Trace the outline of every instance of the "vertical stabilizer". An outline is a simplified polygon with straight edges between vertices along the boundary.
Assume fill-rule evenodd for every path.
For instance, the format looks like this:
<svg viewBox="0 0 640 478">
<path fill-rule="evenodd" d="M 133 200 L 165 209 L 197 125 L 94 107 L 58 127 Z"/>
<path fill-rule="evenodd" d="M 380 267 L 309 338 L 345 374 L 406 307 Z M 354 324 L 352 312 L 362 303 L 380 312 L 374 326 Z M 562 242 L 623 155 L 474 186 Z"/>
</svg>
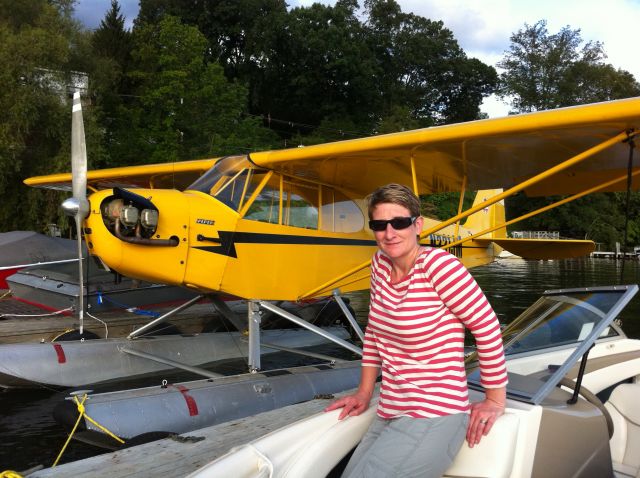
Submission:
<svg viewBox="0 0 640 478">
<path fill-rule="evenodd" d="M 468 217 L 464 227 L 470 230 L 474 233 L 482 231 L 492 227 L 498 224 L 504 224 L 506 220 L 505 215 L 504 201 L 502 200 L 492 205 L 488 206 Z M 477 192 L 474 201 L 473 206 L 485 202 L 504 191 L 501 189 L 494 189 L 490 190 L 481 190 Z M 492 232 L 479 237 L 481 238 L 503 238 L 507 236 L 505 227 L 501 227 Z"/>
</svg>

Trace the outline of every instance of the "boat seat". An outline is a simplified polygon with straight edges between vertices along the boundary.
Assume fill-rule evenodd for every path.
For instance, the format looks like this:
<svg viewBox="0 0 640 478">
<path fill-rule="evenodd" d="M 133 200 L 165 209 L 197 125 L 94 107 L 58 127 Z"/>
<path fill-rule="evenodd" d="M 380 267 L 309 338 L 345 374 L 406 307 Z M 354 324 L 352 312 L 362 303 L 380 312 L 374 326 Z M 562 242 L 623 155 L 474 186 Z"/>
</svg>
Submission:
<svg viewBox="0 0 640 478">
<path fill-rule="evenodd" d="M 490 476 L 494 478 L 507 477 L 511 475 L 514 459 L 518 432 L 519 418 L 514 414 L 505 412 L 494 424 L 489 434 L 481 439 L 480 443 L 471 449 L 465 441 L 452 464 L 442 477 L 471 477 Z"/>
<path fill-rule="evenodd" d="M 631 384 L 621 384 L 615 388 L 605 405 L 612 418 L 614 426 L 614 433 L 610 440 L 610 447 L 614 470 L 617 476 L 640 477 L 640 471 L 640 432 L 640 382 Z"/>
</svg>

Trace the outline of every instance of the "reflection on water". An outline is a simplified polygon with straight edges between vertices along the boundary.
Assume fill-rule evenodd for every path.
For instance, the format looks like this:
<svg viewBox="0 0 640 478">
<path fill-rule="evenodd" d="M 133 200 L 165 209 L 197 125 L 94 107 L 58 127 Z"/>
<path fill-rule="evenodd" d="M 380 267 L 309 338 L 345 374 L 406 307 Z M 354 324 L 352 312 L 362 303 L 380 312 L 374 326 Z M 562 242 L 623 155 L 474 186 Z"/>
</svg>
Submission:
<svg viewBox="0 0 640 478">
<path fill-rule="evenodd" d="M 625 262 L 623 280 L 620 280 L 621 262 L 602 259 L 578 259 L 559 261 L 526 261 L 518 259 L 507 259 L 476 268 L 471 271 L 496 311 L 502 323 L 508 323 L 536 300 L 544 290 L 593 286 L 640 283 L 640 265 L 638 261 Z M 38 464 L 50 466 L 68 435 L 54 423 L 51 414 L 53 407 L 65 397 L 67 392 L 37 391 L 0 393 L 0 435 L 2 439 L 0 450 L 0 471 L 6 469 L 23 470 Z M 622 313 L 623 329 L 631 338 L 640 338 L 640 297 L 636 296 Z M 102 453 L 102 450 L 72 441 L 62 460 L 63 463 Z M 368 291 L 348 295 L 360 323 L 365 323 L 368 308 Z M 263 368 L 301 365 L 303 359 L 279 354 L 263 359 Z M 222 365 L 217 371 L 224 373 L 238 373 L 246 371 L 240 362 Z M 337 346 L 331 345 L 319 351 L 332 355 L 337 353 Z M 123 389 L 150 385 L 155 382 L 129 384 Z M 194 379 L 193 377 L 177 376 L 173 381 Z"/>
</svg>

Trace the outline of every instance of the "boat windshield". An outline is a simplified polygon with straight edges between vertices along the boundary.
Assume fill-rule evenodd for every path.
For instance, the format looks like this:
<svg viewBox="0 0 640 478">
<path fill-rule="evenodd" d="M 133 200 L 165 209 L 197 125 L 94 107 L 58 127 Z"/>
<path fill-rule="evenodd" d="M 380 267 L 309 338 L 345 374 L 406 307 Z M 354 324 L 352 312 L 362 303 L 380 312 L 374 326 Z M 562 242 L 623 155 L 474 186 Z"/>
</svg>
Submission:
<svg viewBox="0 0 640 478">
<path fill-rule="evenodd" d="M 533 403 L 540 403 L 591 346 L 597 341 L 610 340 L 623 334 L 613 321 L 639 288 L 635 285 L 604 288 L 588 288 L 547 292 L 504 330 L 503 337 L 510 383 L 507 388 L 508 396 Z M 466 360 L 472 371 L 467 378 L 472 389 L 480 386 L 480 376 L 477 367 L 477 356 L 475 352 Z M 532 380 L 522 380 L 523 376 Z"/>
</svg>

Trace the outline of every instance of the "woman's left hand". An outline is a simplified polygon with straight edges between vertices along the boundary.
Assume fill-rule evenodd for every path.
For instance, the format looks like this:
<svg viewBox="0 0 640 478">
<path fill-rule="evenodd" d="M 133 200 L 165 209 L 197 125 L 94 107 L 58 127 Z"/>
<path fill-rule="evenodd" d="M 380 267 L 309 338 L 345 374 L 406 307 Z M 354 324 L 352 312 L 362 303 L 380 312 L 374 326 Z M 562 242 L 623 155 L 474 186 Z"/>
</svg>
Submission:
<svg viewBox="0 0 640 478">
<path fill-rule="evenodd" d="M 495 421 L 504 413 L 506 398 L 506 388 L 498 389 L 486 389 L 486 397 L 484 401 L 473 403 L 471 406 L 470 420 L 468 426 L 466 438 L 470 448 L 472 448 L 479 443 L 482 437 L 488 435 Z"/>
</svg>

